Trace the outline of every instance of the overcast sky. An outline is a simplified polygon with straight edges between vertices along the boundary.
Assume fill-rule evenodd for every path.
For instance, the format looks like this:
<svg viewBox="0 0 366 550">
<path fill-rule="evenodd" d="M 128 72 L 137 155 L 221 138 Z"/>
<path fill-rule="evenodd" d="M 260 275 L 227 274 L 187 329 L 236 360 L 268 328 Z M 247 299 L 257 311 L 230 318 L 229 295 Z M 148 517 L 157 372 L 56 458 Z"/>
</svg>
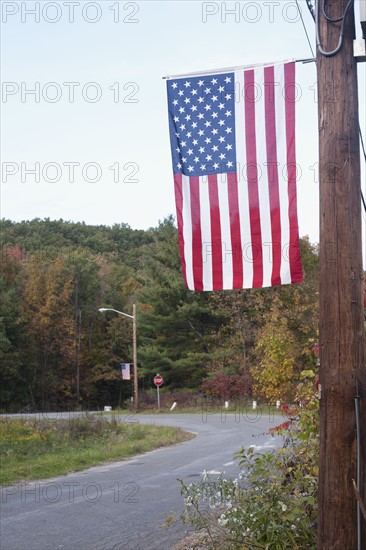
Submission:
<svg viewBox="0 0 366 550">
<path fill-rule="evenodd" d="M 105 0 L 96 2 L 79 1 L 2 2 L 2 163 L 3 175 L 1 216 L 16 221 L 44 217 L 98 224 L 128 223 L 134 228 L 150 228 L 175 211 L 164 76 L 195 71 L 313 57 L 294 1 L 201 2 L 197 1 L 123 2 Z M 318 214 L 316 69 L 314 63 L 296 65 L 299 96 L 297 104 L 297 161 L 302 171 L 298 184 L 298 205 L 300 236 L 308 234 L 312 242 L 318 241 Z M 365 64 L 359 64 L 360 104 L 360 120 L 364 122 Z M 304 21 L 314 48 L 314 25 L 304 0 L 300 0 Z"/>
</svg>

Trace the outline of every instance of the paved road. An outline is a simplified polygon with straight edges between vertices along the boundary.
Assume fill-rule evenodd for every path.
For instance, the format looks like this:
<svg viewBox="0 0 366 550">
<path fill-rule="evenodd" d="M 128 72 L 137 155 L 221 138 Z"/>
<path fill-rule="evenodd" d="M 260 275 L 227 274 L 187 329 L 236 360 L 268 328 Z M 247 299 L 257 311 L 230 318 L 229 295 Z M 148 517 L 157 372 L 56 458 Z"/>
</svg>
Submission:
<svg viewBox="0 0 366 550">
<path fill-rule="evenodd" d="M 268 435 L 268 429 L 282 421 L 279 417 L 271 418 L 267 415 L 260 418 L 247 415 L 222 414 L 194 415 L 176 415 L 139 416 L 138 422 L 178 426 L 194 432 L 198 435 L 190 441 L 175 446 L 153 451 L 122 462 L 112 463 L 69 475 L 38 482 L 26 483 L 2 489 L 0 550 L 169 550 L 186 534 L 188 528 L 177 521 L 168 529 L 160 528 L 169 514 L 182 512 L 182 501 L 177 477 L 187 482 L 198 480 L 204 470 L 224 471 L 229 475 L 238 473 L 233 461 L 233 454 L 242 446 L 253 445 L 259 449 L 269 448 L 279 444 L 279 440 Z M 138 420 L 130 417 L 128 421 Z"/>
</svg>

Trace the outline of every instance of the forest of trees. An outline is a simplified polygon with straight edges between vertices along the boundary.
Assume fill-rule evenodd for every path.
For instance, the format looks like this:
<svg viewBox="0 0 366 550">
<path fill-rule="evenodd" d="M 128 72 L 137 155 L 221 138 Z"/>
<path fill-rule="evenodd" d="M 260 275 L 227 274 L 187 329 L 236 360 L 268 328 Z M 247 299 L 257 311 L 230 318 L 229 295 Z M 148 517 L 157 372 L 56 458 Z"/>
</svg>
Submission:
<svg viewBox="0 0 366 550">
<path fill-rule="evenodd" d="M 2 220 L 2 251 L 0 267 L 1 314 L 0 319 L 0 390 L 2 411 L 82 409 L 99 408 L 107 403 L 115 406 L 128 399 L 132 392 L 132 382 L 121 382 L 120 362 L 132 362 L 132 325 L 130 320 L 111 312 L 99 313 L 98 308 L 107 306 L 131 314 L 134 301 L 137 308 L 137 336 L 139 383 L 141 394 L 153 387 L 153 377 L 158 371 L 164 378 L 164 388 L 176 392 L 197 394 L 201 392 L 219 398 L 251 395 L 271 403 L 278 399 L 291 400 L 301 370 L 315 368 L 314 346 L 317 341 L 318 265 L 317 249 L 305 237 L 301 241 L 304 283 L 266 289 L 196 293 L 187 290 L 181 275 L 177 231 L 173 218 L 167 218 L 156 227 L 146 230 L 134 230 L 124 223 L 110 227 L 38 219 L 18 223 Z"/>
</svg>

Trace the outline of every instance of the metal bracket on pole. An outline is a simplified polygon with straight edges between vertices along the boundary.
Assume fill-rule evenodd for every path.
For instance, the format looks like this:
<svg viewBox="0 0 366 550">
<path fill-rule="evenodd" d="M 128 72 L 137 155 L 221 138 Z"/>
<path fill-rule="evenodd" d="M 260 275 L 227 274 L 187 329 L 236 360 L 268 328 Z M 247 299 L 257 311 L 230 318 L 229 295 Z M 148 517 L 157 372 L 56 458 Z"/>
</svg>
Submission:
<svg viewBox="0 0 366 550">
<path fill-rule="evenodd" d="M 357 62 L 365 62 L 366 60 L 366 40 L 364 39 L 355 39 L 353 42 L 353 47 L 354 57 L 356 58 Z"/>
</svg>

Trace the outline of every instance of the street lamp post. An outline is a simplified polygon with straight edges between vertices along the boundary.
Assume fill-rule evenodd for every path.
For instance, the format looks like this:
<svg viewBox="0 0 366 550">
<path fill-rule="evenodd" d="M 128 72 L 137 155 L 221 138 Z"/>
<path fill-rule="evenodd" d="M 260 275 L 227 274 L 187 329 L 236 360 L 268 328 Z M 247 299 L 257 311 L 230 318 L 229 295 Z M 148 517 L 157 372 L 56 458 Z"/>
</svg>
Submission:
<svg viewBox="0 0 366 550">
<path fill-rule="evenodd" d="M 137 366 L 137 343 L 136 320 L 136 305 L 134 302 L 133 307 L 133 314 L 131 315 L 112 308 L 99 308 L 99 312 L 112 311 L 132 319 L 133 321 L 133 361 L 134 383 L 134 407 L 137 411 L 138 407 L 138 389 Z"/>
</svg>

